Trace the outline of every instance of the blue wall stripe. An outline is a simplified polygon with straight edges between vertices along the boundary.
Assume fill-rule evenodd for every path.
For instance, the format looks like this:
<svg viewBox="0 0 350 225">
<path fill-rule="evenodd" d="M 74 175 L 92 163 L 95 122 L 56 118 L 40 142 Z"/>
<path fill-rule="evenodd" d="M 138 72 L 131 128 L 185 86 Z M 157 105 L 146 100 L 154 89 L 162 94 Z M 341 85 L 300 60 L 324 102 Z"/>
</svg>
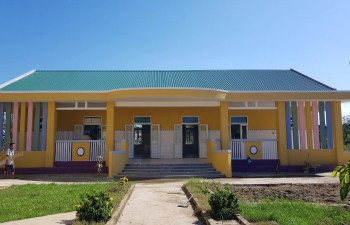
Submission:
<svg viewBox="0 0 350 225">
<path fill-rule="evenodd" d="M 48 111 L 47 107 L 48 107 L 47 103 L 43 103 L 42 109 L 43 107 L 42 120 L 42 126 L 41 149 L 43 152 L 46 148 L 46 144 L 47 132 L 47 115 Z"/>
<path fill-rule="evenodd" d="M 331 104 L 330 102 L 326 102 L 326 113 L 327 129 L 327 135 L 328 147 L 329 149 L 333 149 L 333 140 L 332 123 L 332 119 Z"/>
<path fill-rule="evenodd" d="M 287 147 L 287 149 L 292 149 L 292 145 L 291 132 L 291 124 L 290 107 L 290 102 L 285 102 L 285 114 L 286 130 Z"/>
<path fill-rule="evenodd" d="M 1 131 L 0 146 L 0 150 L 2 150 L 3 142 L 3 137 L 2 139 L 3 132 L 4 116 L 4 103 L 2 102 L 0 102 L 0 119 Z"/>
<path fill-rule="evenodd" d="M 298 117 L 297 104 L 296 102 L 292 102 L 292 115 L 293 133 L 293 148 L 295 149 L 299 149 L 299 136 L 298 121 Z"/>
<path fill-rule="evenodd" d="M 327 137 L 325 123 L 325 111 L 324 102 L 320 101 L 322 102 L 319 102 L 319 111 L 320 129 L 320 135 L 321 149 L 326 149 L 327 147 Z"/>
</svg>

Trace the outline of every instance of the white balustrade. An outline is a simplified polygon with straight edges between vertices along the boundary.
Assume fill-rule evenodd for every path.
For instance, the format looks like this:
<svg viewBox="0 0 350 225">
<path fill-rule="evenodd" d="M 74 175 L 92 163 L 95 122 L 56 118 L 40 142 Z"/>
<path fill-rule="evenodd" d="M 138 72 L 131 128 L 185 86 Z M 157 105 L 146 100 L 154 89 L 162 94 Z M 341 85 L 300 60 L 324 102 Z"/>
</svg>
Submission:
<svg viewBox="0 0 350 225">
<path fill-rule="evenodd" d="M 107 143 L 103 140 L 98 140 L 94 141 L 90 141 L 90 156 L 89 160 L 92 161 L 98 161 L 98 157 L 101 156 L 103 157 L 103 160 L 105 160 L 106 144 Z"/>
<path fill-rule="evenodd" d="M 261 142 L 262 149 L 258 149 L 263 152 L 262 153 L 262 159 L 278 159 L 277 148 L 277 139 L 231 139 L 230 142 L 231 142 L 232 158 L 233 159 L 244 159 L 246 158 L 245 149 L 246 142 Z"/>
<path fill-rule="evenodd" d="M 273 139 L 269 140 L 263 140 L 262 143 L 262 147 L 263 159 L 278 159 L 277 150 L 277 139 Z"/>
<path fill-rule="evenodd" d="M 56 141 L 55 146 L 55 161 L 71 161 L 72 155 L 72 142 L 70 141 Z"/>
<path fill-rule="evenodd" d="M 231 139 L 231 149 L 232 159 L 245 159 L 245 141 L 240 139 Z"/>
</svg>

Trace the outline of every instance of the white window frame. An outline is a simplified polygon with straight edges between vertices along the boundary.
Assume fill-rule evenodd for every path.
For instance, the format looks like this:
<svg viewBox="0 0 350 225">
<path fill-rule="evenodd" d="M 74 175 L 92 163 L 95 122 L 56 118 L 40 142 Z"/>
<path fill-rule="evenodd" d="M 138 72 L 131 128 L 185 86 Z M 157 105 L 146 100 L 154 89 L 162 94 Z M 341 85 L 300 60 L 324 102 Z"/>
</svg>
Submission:
<svg viewBox="0 0 350 225">
<path fill-rule="evenodd" d="M 186 125 L 197 125 L 195 124 L 199 125 L 200 123 L 200 119 L 199 121 L 200 117 L 198 116 L 181 116 L 181 124 Z M 183 123 L 183 118 L 186 117 L 197 117 L 198 118 L 198 122 L 196 123 Z"/>
<path fill-rule="evenodd" d="M 248 116 L 230 116 L 230 138 L 230 140 L 232 136 L 231 131 L 232 133 L 231 126 L 232 125 L 240 125 L 240 131 L 241 137 L 243 133 L 243 131 L 242 126 L 246 126 L 246 134 L 247 132 L 246 136 L 247 135 L 246 139 L 249 139 L 248 132 Z M 246 117 L 247 122 L 236 122 L 232 123 L 231 120 L 232 122 L 231 118 L 235 118 L 233 117 Z M 242 137 L 240 139 L 244 139 Z"/>
<path fill-rule="evenodd" d="M 148 125 L 152 124 L 152 117 L 150 116 L 133 116 L 133 124 L 139 125 L 137 124 L 143 125 L 141 124 Z M 135 123 L 135 118 L 150 118 L 150 122 L 148 123 Z"/>
<path fill-rule="evenodd" d="M 83 125 L 101 125 L 102 127 L 102 116 L 84 116 L 83 119 Z M 100 118 L 101 123 L 93 123 L 89 124 L 85 123 L 85 119 L 88 118 Z"/>
</svg>

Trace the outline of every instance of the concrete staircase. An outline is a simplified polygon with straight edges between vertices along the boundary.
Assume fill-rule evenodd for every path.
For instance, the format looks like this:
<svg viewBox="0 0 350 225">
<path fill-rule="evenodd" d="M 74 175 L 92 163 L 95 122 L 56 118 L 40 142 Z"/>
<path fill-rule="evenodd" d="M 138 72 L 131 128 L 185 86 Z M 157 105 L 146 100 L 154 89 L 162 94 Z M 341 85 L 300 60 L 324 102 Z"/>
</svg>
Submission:
<svg viewBox="0 0 350 225">
<path fill-rule="evenodd" d="M 210 179 L 219 178 L 223 178 L 226 176 L 219 172 L 209 163 L 199 163 L 193 164 L 189 163 L 177 164 L 151 164 L 143 163 L 141 164 L 126 164 L 122 172 L 118 174 L 115 178 L 119 179 L 125 176 L 130 180 L 136 180 L 159 179 L 192 178 L 206 178 Z"/>
</svg>

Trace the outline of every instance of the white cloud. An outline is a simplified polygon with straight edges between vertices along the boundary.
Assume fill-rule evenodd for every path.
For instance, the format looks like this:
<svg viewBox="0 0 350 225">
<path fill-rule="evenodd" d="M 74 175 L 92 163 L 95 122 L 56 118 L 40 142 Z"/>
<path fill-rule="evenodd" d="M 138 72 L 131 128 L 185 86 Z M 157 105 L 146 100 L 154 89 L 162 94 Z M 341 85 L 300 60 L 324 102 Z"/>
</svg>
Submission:
<svg viewBox="0 0 350 225">
<path fill-rule="evenodd" d="M 350 115 L 350 103 L 343 103 L 342 106 L 342 116 Z"/>
</svg>

